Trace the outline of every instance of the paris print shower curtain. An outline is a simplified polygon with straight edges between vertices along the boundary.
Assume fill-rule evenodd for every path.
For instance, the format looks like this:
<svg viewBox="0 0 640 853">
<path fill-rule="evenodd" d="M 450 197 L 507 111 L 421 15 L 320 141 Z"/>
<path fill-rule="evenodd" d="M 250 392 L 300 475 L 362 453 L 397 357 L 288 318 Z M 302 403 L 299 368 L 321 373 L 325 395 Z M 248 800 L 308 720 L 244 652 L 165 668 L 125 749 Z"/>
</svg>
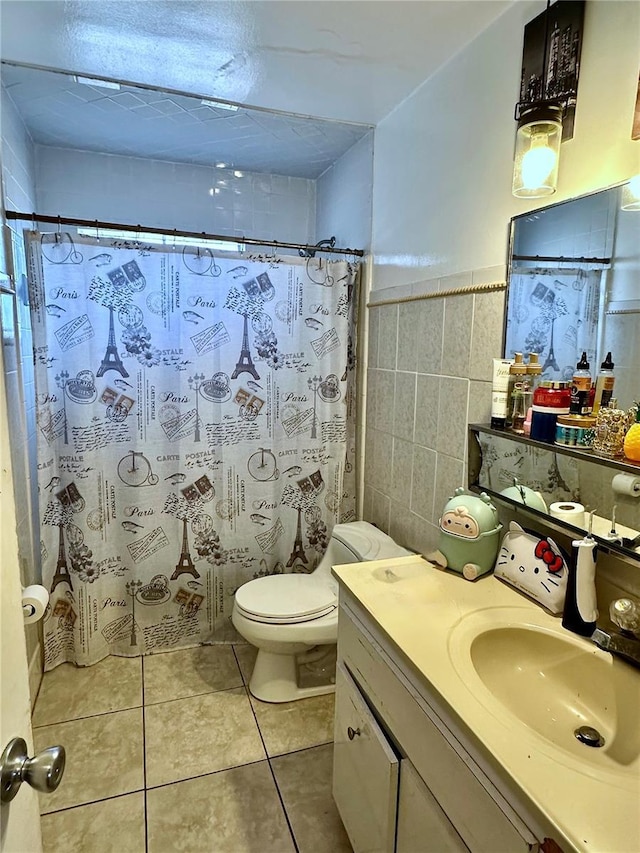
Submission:
<svg viewBox="0 0 640 853">
<path fill-rule="evenodd" d="M 312 571 L 324 551 L 334 522 L 355 519 L 354 435 L 355 413 L 354 327 L 358 267 L 346 261 L 210 253 L 209 248 L 147 245 L 135 242 L 28 232 L 29 281 L 36 371 L 38 464 L 43 582 L 51 592 L 44 623 L 45 668 L 49 669 L 66 660 L 85 666 L 112 654 L 128 656 L 236 638 L 230 619 L 234 592 L 243 582 L 269 573 Z"/>
</svg>

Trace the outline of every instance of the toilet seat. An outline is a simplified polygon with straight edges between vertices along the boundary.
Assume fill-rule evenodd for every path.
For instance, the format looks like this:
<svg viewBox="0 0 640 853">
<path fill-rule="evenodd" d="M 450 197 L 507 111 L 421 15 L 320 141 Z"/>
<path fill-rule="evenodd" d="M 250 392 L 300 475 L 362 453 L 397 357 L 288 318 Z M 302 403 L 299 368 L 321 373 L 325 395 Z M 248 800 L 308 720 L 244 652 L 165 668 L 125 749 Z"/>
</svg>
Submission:
<svg viewBox="0 0 640 853">
<path fill-rule="evenodd" d="M 312 579 L 311 575 L 285 574 L 268 576 L 253 580 L 238 589 L 235 596 L 235 602 L 238 609 L 245 617 L 254 621 L 273 624 L 288 624 L 309 621 L 321 618 L 335 610 L 337 606 L 337 598 L 330 586 Z"/>
</svg>

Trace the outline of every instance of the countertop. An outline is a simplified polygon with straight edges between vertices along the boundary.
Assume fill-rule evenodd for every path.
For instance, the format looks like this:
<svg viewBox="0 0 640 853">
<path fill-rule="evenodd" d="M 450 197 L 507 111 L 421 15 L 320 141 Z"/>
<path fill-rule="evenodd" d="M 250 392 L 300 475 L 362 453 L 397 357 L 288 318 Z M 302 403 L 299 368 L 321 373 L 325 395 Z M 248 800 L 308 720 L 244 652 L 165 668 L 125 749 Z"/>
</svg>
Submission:
<svg viewBox="0 0 640 853">
<path fill-rule="evenodd" d="M 567 751 L 558 748 L 510 716 L 508 711 L 473 689 L 456 663 L 452 650 L 459 642 L 461 621 L 475 613 L 491 618 L 490 608 L 508 608 L 520 624 L 532 624 L 539 628 L 564 632 L 569 640 L 611 665 L 611 655 L 562 628 L 560 620 L 489 573 L 473 583 L 452 572 L 440 570 L 419 556 L 336 566 L 332 569 L 342 591 L 352 595 L 392 644 L 411 665 L 413 682 L 422 681 L 426 694 L 433 689 L 516 787 L 554 831 L 554 838 L 565 850 L 592 851 L 599 853 L 638 853 L 640 849 L 640 776 L 629 764 L 619 772 L 610 770 L 611 762 L 602 751 L 577 745 L 592 754 L 582 758 L 571 743 Z M 629 713 L 637 715 L 640 728 L 640 705 L 634 704 Z"/>
</svg>

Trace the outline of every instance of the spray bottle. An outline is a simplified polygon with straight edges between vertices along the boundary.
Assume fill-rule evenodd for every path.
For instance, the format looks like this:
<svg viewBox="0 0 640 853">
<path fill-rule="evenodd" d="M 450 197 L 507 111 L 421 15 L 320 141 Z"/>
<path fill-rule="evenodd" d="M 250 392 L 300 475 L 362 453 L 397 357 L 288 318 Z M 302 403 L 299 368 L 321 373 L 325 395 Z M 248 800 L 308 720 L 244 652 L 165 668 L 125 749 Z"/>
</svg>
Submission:
<svg viewBox="0 0 640 853">
<path fill-rule="evenodd" d="M 591 637 L 596 627 L 596 622 L 598 615 L 595 582 L 595 576 L 597 545 L 592 535 L 593 511 L 589 514 L 589 529 L 587 535 L 582 539 L 572 541 L 572 559 L 568 574 L 566 594 L 562 622 L 563 627 L 582 636 Z"/>
</svg>

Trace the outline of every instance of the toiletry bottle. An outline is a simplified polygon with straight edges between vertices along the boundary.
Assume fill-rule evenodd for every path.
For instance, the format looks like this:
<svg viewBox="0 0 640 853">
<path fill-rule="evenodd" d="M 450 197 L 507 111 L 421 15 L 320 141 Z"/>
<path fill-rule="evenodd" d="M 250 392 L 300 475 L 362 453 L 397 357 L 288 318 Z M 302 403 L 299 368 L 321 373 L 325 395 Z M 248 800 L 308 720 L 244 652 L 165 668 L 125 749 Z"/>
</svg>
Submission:
<svg viewBox="0 0 640 853">
<path fill-rule="evenodd" d="M 503 359 L 493 358 L 493 365 L 492 394 L 491 417 L 491 427 L 495 429 L 505 429 L 508 412 L 509 368 L 513 361 L 512 359 Z"/>
<path fill-rule="evenodd" d="M 591 388 L 591 382 L 590 365 L 587 359 L 586 352 L 583 352 L 580 360 L 577 365 L 572 378 L 570 413 L 582 415 L 590 413 L 589 402 L 589 395 Z"/>
<path fill-rule="evenodd" d="M 555 442 L 557 419 L 559 415 L 565 415 L 569 414 L 571 395 L 571 390 L 565 382 L 557 382 L 544 379 L 539 385 L 533 395 L 532 415 L 530 432 L 531 438 L 551 444 Z"/>
<path fill-rule="evenodd" d="M 527 366 L 527 374 L 529 378 L 530 389 L 533 393 L 541 381 L 542 366 L 539 362 L 539 354 L 531 352 L 529 355 L 529 360 Z"/>
<path fill-rule="evenodd" d="M 514 362 L 510 368 L 510 398 L 509 403 L 507 425 L 512 431 L 520 434 L 524 434 L 524 424 L 530 399 L 530 388 L 527 367 L 523 361 L 522 353 L 516 352 Z"/>
<path fill-rule="evenodd" d="M 589 638 L 594 632 L 598 615 L 596 598 L 595 577 L 597 546 L 590 532 L 582 540 L 572 540 L 572 559 L 568 575 L 565 601 L 562 620 L 563 627 L 573 632 Z M 590 529 L 592 523 L 590 519 Z"/>
<path fill-rule="evenodd" d="M 601 368 L 596 380 L 595 397 L 593 407 L 593 414 L 596 415 L 601 406 L 606 407 L 612 397 L 615 380 L 613 370 L 615 365 L 612 361 L 612 353 L 608 352 L 606 358 L 601 364 Z"/>
</svg>

